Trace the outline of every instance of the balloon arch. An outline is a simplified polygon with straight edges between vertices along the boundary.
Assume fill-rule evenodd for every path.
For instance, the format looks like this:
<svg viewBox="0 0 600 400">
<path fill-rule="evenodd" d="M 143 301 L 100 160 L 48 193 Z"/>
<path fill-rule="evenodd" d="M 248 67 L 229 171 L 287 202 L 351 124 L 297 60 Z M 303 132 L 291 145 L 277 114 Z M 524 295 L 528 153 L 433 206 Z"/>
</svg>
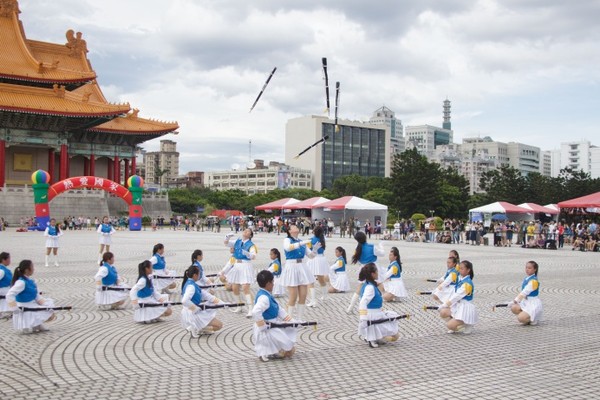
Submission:
<svg viewBox="0 0 600 400">
<path fill-rule="evenodd" d="M 70 190 L 82 188 L 100 189 L 110 193 L 123 199 L 129 206 L 129 229 L 133 231 L 137 231 L 141 230 L 142 224 L 142 196 L 144 180 L 140 176 L 134 175 L 130 177 L 127 181 L 128 188 L 108 179 L 92 176 L 81 176 L 68 178 L 49 186 L 50 177 L 49 173 L 43 170 L 37 170 L 32 175 L 35 209 L 36 218 L 40 229 L 45 229 L 50 219 L 50 211 L 49 202 L 62 193 Z"/>
</svg>

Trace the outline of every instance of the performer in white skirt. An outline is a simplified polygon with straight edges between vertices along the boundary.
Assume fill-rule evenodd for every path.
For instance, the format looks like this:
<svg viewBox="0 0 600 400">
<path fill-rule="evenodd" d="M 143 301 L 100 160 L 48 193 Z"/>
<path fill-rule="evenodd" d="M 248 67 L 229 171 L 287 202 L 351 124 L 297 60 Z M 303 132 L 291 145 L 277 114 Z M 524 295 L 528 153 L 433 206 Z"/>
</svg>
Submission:
<svg viewBox="0 0 600 400">
<path fill-rule="evenodd" d="M 454 256 L 449 256 L 447 259 L 447 269 L 444 275 L 437 280 L 438 285 L 432 294 L 433 299 L 440 303 L 444 303 L 455 291 L 455 287 L 458 281 L 459 271 L 458 259 Z"/>
<path fill-rule="evenodd" d="M 282 275 L 283 284 L 288 288 L 288 304 L 287 311 L 291 318 L 295 317 L 299 320 L 303 320 L 304 312 L 306 305 L 307 288 L 310 281 L 305 271 L 305 257 L 313 258 L 315 254 L 311 251 L 307 251 L 307 246 L 311 244 L 311 240 L 303 240 L 298 239 L 299 229 L 296 225 L 290 225 L 287 233 L 288 237 L 284 239 L 283 248 L 285 252 L 286 260 Z M 318 249 L 320 242 L 314 246 Z M 296 308 L 296 301 L 298 304 Z"/>
<path fill-rule="evenodd" d="M 381 283 L 384 276 L 388 269 L 378 267 L 377 260 L 378 256 L 385 256 L 386 254 L 381 241 L 377 247 L 372 244 L 367 243 L 367 237 L 365 233 L 359 230 L 354 237 L 357 242 L 357 246 L 351 262 L 353 265 L 358 263 L 363 266 L 369 263 L 374 263 L 378 269 L 378 280 L 379 290 L 383 293 L 385 293 L 385 289 Z M 349 306 L 346 311 L 350 315 L 354 309 L 354 307 L 359 298 L 359 291 L 361 290 L 361 286 L 359 285 L 356 292 L 354 293 Z"/>
<path fill-rule="evenodd" d="M 111 309 L 119 309 L 125 302 L 129 295 L 130 286 L 123 284 L 122 280 L 114 266 L 114 254 L 110 252 L 103 253 L 102 261 L 95 277 L 96 287 L 96 291 L 95 300 L 97 305 L 102 308 L 107 307 Z"/>
<path fill-rule="evenodd" d="M 6 299 L 6 295 L 11 285 L 13 276 L 12 272 L 9 268 L 11 261 L 10 254 L 6 252 L 1 252 L 0 255 L 0 318 L 7 317 L 12 314 L 8 307 Z"/>
<path fill-rule="evenodd" d="M 264 270 L 259 272 L 256 279 L 260 288 L 255 297 L 255 302 L 252 312 L 252 317 L 255 322 L 253 330 L 253 339 L 257 356 L 263 361 L 267 361 L 273 356 L 285 358 L 291 358 L 295 351 L 295 345 L 297 333 L 297 328 L 269 328 L 268 323 L 279 323 L 292 322 L 291 316 L 279 305 L 272 295 L 274 280 L 273 274 L 270 271 Z"/>
<path fill-rule="evenodd" d="M 327 283 L 326 278 L 329 274 L 329 266 L 324 253 L 326 245 L 325 244 L 325 238 L 323 228 L 321 225 L 317 225 L 313 230 L 313 235 L 310 246 L 314 249 L 316 244 L 320 242 L 320 246 L 315 250 L 315 257 L 307 263 L 311 272 L 309 278 L 311 281 L 308 288 L 308 293 L 310 301 L 307 303 L 307 307 L 317 307 L 316 289 L 314 284 L 315 276 L 318 281 L 320 288 L 320 294 L 319 299 L 324 300 L 327 293 Z"/>
<path fill-rule="evenodd" d="M 212 334 L 223 327 L 223 323 L 215 318 L 217 310 L 211 309 L 204 310 L 199 307 L 204 304 L 218 304 L 222 303 L 219 299 L 215 297 L 209 292 L 200 288 L 197 282 L 201 281 L 199 268 L 195 265 L 191 265 L 185 273 L 182 284 L 182 302 L 181 323 L 183 328 L 190 332 L 191 336 L 195 338 L 202 334 Z"/>
<path fill-rule="evenodd" d="M 153 274 L 159 277 L 153 280 L 153 287 L 160 293 L 172 294 L 176 286 L 175 277 L 177 271 L 171 270 L 166 268 L 166 262 L 164 256 L 164 244 L 159 243 L 154 246 L 152 251 L 153 255 L 149 260 L 151 262 L 153 270 Z"/>
<path fill-rule="evenodd" d="M 162 295 L 156 291 L 153 285 L 153 270 L 151 262 L 148 259 L 138 265 L 138 280 L 135 285 L 131 288 L 130 295 L 131 302 L 134 308 L 134 321 L 147 323 L 158 321 L 160 317 L 166 317 L 172 314 L 171 305 L 150 307 L 142 307 L 146 304 L 159 304 L 168 302 L 168 295 Z"/>
<path fill-rule="evenodd" d="M 368 325 L 368 321 L 397 317 L 399 315 L 392 311 L 382 311 L 383 298 L 377 284 L 378 272 L 377 266 L 373 263 L 369 263 L 362 267 L 359 276 L 359 281 L 364 282 L 361 286 L 360 291 L 359 313 L 360 319 L 358 329 L 358 334 L 372 347 L 378 347 L 379 343 L 396 341 L 399 337 L 397 321 L 390 321 L 378 324 Z"/>
<path fill-rule="evenodd" d="M 274 278 L 274 287 L 272 291 L 273 296 L 277 298 L 285 295 L 285 287 L 282 283 L 281 274 L 282 276 L 281 255 L 277 248 L 272 248 L 270 251 L 270 259 L 272 260 L 267 270 L 273 274 Z"/>
<path fill-rule="evenodd" d="M 471 333 L 473 325 L 478 322 L 478 314 L 476 309 L 472 302 L 474 294 L 474 286 L 472 280 L 474 275 L 473 266 L 470 261 L 465 260 L 460 263 L 459 270 L 460 275 L 458 283 L 455 287 L 455 291 L 440 307 L 440 316 L 443 318 L 452 317 L 447 323 L 448 333 L 462 332 L 466 334 Z"/>
<path fill-rule="evenodd" d="M 513 301 L 510 305 L 512 311 L 517 317 L 519 322 L 524 325 L 537 325 L 542 316 L 543 310 L 541 301 L 539 298 L 539 281 L 537 277 L 539 267 L 537 262 L 533 261 L 528 261 L 526 264 L 525 271 L 527 275 L 522 284 L 521 291 L 517 297 Z"/>
<path fill-rule="evenodd" d="M 230 256 L 224 266 L 222 270 L 219 272 L 218 277 L 221 283 L 225 284 L 225 289 L 228 291 L 232 291 L 231 283 L 228 280 L 229 273 L 230 273 L 232 269 L 235 264 L 235 258 L 233 257 L 233 253 L 234 249 L 230 247 Z"/>
<path fill-rule="evenodd" d="M 345 249 L 339 246 L 335 250 L 335 254 L 337 258 L 335 263 L 330 266 L 329 281 L 331 286 L 328 288 L 329 293 L 342 293 L 350 290 L 350 286 L 348 277 L 346 271 L 346 264 L 347 262 Z"/>
<path fill-rule="evenodd" d="M 240 292 L 240 285 L 244 294 L 246 307 L 248 308 L 247 317 L 252 317 L 252 297 L 250 291 L 250 286 L 254 281 L 255 277 L 252 262 L 256 257 L 257 253 L 257 249 L 251 239 L 253 238 L 253 231 L 250 229 L 245 229 L 242 233 L 242 237 L 237 239 L 232 238 L 229 234 L 225 239 L 225 245 L 233 249 L 233 255 L 235 262 L 231 270 L 227 275 L 227 279 L 231 284 L 234 295 L 238 298 L 240 303 L 244 302 L 241 297 Z M 232 312 L 240 312 L 241 308 L 237 307 Z"/>
<path fill-rule="evenodd" d="M 44 232 L 44 236 L 46 237 L 46 245 L 45 266 L 48 267 L 49 265 L 49 258 L 51 251 L 54 255 L 55 260 L 54 265 L 58 267 L 59 266 L 58 259 L 59 237 L 63 235 L 63 233 L 56 221 L 56 219 L 52 218 L 49 224 L 46 228 Z"/>
<path fill-rule="evenodd" d="M 385 277 L 384 275 L 383 283 L 385 290 L 383 297 L 386 302 L 396 301 L 403 298 L 407 298 L 408 296 L 402 277 L 402 265 L 398 248 L 396 247 L 392 247 L 389 254 L 389 259 L 390 263 L 387 269 Z"/>
<path fill-rule="evenodd" d="M 34 272 L 34 266 L 31 260 L 22 260 L 19 265 L 15 270 L 12 278 L 11 287 L 6 295 L 6 299 L 9 309 L 13 311 L 13 328 L 18 331 L 26 333 L 45 331 L 49 330 L 42 324 L 51 321 L 55 319 L 54 311 L 50 310 L 38 311 L 22 311 L 21 308 L 50 308 L 55 306 L 53 300 L 44 298 L 40 295 L 35 281 L 31 278 Z"/>
<path fill-rule="evenodd" d="M 99 243 L 100 247 L 99 252 L 99 260 L 101 260 L 103 256 L 104 252 L 110 252 L 110 246 L 112 243 L 112 235 L 116 232 L 112 225 L 109 221 L 109 216 L 104 216 L 101 224 L 98 225 L 97 232 L 99 235 Z"/>
<path fill-rule="evenodd" d="M 203 259 L 203 253 L 201 249 L 197 249 L 192 253 L 191 258 L 192 266 L 196 266 L 199 271 L 199 275 L 196 281 L 197 285 L 202 286 L 207 286 L 215 284 L 216 278 L 212 280 L 207 277 L 201 263 Z M 185 274 L 184 277 L 185 280 Z"/>
</svg>

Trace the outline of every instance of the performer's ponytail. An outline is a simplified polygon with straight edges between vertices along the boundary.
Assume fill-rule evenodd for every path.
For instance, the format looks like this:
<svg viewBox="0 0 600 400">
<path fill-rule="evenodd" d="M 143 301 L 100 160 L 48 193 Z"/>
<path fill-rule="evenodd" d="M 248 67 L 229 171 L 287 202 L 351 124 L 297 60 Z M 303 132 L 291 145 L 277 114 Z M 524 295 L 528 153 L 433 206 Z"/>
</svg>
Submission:
<svg viewBox="0 0 600 400">
<path fill-rule="evenodd" d="M 182 286 L 182 291 L 188 279 L 192 279 L 193 275 L 195 274 L 199 274 L 199 269 L 197 266 L 193 265 L 186 270 L 183 277 Z"/>
<path fill-rule="evenodd" d="M 356 264 L 360 258 L 361 257 L 363 244 L 365 244 L 367 239 L 365 233 L 361 231 L 358 231 L 354 236 L 355 239 L 358 243 L 354 254 L 352 258 L 352 264 Z"/>
<path fill-rule="evenodd" d="M 152 265 L 149 260 L 146 260 L 144 261 L 138 265 L 138 281 L 141 277 L 142 278 L 146 279 L 146 287 L 150 287 L 151 285 L 151 281 L 146 272 L 146 270 L 149 266 L 151 269 Z"/>
<path fill-rule="evenodd" d="M 472 280 L 474 276 L 473 265 L 470 261 L 465 260 L 460 263 L 465 266 L 469 271 L 469 275 Z"/>
<path fill-rule="evenodd" d="M 162 249 L 164 249 L 164 245 L 161 243 L 156 243 L 158 244 L 154 245 L 152 252 L 152 255 L 157 254 L 158 251 Z"/>
<path fill-rule="evenodd" d="M 397 261 L 397 262 L 399 266 L 399 272 L 402 272 L 402 265 L 400 257 L 398 248 L 396 247 L 392 247 L 390 251 L 393 253 L 395 261 Z"/>
<path fill-rule="evenodd" d="M 192 266 L 197 260 L 198 256 L 202 256 L 203 254 L 202 250 L 198 249 L 195 249 L 191 256 L 191 260 Z"/>
<path fill-rule="evenodd" d="M 108 263 L 108 261 L 114 257 L 114 254 L 111 252 L 105 252 L 102 257 L 102 261 L 98 264 L 101 266 L 103 266 L 104 263 Z"/>
<path fill-rule="evenodd" d="M 377 272 L 377 266 L 373 263 L 368 263 L 362 267 L 359 273 L 359 278 L 358 276 L 359 281 L 364 282 L 364 281 L 373 283 L 375 282 L 372 276 L 373 273 Z"/>
<path fill-rule="evenodd" d="M 11 282 L 11 286 L 13 286 L 18 279 L 25 275 L 25 272 L 29 270 L 33 267 L 33 264 L 31 260 L 22 260 L 19 264 L 15 269 L 13 275 L 12 281 Z"/>
<path fill-rule="evenodd" d="M 314 236 L 318 238 L 321 244 L 321 248 L 324 249 L 326 248 L 324 233 L 323 227 L 319 225 L 313 229 L 313 232 Z"/>
</svg>

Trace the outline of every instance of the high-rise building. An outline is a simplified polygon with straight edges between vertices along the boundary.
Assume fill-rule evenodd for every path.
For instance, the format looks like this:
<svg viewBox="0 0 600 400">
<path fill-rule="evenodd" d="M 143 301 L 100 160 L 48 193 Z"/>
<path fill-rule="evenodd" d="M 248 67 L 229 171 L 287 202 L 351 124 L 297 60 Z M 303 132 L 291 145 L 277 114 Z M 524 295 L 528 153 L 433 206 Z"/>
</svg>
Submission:
<svg viewBox="0 0 600 400">
<path fill-rule="evenodd" d="M 405 142 L 402 121 L 396 118 L 394 111 L 383 105 L 382 107 L 374 111 L 369 121 L 370 124 L 377 125 L 386 125 L 390 130 L 390 150 L 392 154 L 392 158 L 396 154 L 401 154 L 405 149 Z"/>
<path fill-rule="evenodd" d="M 179 152 L 176 151 L 176 142 L 169 140 L 160 140 L 160 150 L 157 152 L 146 152 L 144 155 L 145 177 L 146 182 L 150 184 L 158 184 L 162 186 L 175 179 L 179 176 Z"/>
<path fill-rule="evenodd" d="M 447 98 L 443 103 L 443 121 L 442 128 L 430 125 L 407 126 L 405 129 L 405 149 L 416 149 L 418 153 L 431 159 L 435 158 L 435 149 L 439 146 L 447 145 L 453 143 L 453 132 L 451 128 L 451 104 Z"/>
<path fill-rule="evenodd" d="M 335 179 L 352 174 L 356 174 L 367 177 L 374 176 L 384 177 L 389 176 L 391 155 L 390 148 L 390 131 L 388 127 L 368 123 L 349 121 L 339 121 L 337 133 L 334 122 L 326 117 L 314 116 L 306 116 L 288 120 L 286 126 L 285 163 L 293 167 L 309 170 L 313 172 L 313 189 L 318 190 L 332 187 Z M 322 139 L 326 139 L 299 157 L 295 157 L 305 149 Z"/>
<path fill-rule="evenodd" d="M 570 168 L 576 171 L 582 171 L 591 175 L 591 178 L 596 178 L 600 177 L 600 148 L 591 144 L 591 141 L 583 140 L 578 142 L 567 142 L 561 143 L 560 156 L 560 168 Z"/>
<path fill-rule="evenodd" d="M 539 173 L 544 176 L 549 177 L 558 176 L 553 174 L 553 151 L 542 151 L 540 155 L 540 166 Z"/>
<path fill-rule="evenodd" d="M 507 145 L 507 152 L 509 160 L 509 165 L 514 168 L 519 170 L 523 176 L 527 176 L 530 173 L 539 173 L 540 169 L 540 148 L 538 147 L 515 142 L 509 142 Z"/>
<path fill-rule="evenodd" d="M 486 154 L 487 159 L 495 161 L 497 169 L 503 166 L 508 166 L 510 162 L 508 154 L 508 147 L 506 143 L 496 142 L 488 136 L 482 138 L 478 137 L 467 138 L 463 138 L 461 149 L 464 158 L 472 158 L 479 154 Z"/>
</svg>

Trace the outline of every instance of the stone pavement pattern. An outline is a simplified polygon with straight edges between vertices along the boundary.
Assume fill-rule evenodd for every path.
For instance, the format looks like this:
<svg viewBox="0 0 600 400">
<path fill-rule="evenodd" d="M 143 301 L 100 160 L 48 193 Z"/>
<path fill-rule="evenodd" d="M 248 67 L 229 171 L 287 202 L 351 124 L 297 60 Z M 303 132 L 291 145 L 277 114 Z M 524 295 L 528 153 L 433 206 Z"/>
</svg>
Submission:
<svg viewBox="0 0 600 400">
<path fill-rule="evenodd" d="M 69 231 L 61 238 L 60 267 L 43 267 L 43 234 L 7 232 L 0 233 L 0 251 L 10 251 L 14 268 L 23 257 L 33 259 L 39 288 L 58 305 L 73 305 L 73 312 L 60 312 L 47 333 L 15 334 L 10 321 L 0 321 L 0 399 L 103 399 L 108 398 L 135 399 L 176 398 L 246 399 L 271 398 L 292 399 L 543 399 L 572 399 L 597 398 L 600 379 L 600 318 L 598 310 L 598 253 L 573 252 L 567 249 L 557 251 L 385 241 L 385 247 L 398 246 L 403 260 L 403 277 L 411 296 L 408 300 L 384 306 L 400 313 L 409 313 L 411 318 L 400 322 L 401 340 L 372 350 L 356 334 L 358 316 L 344 313 L 351 293 L 331 295 L 316 308 L 307 310 L 305 319 L 319 321 L 318 330 L 303 329 L 299 335 L 296 355 L 291 360 L 260 362 L 254 354 L 251 338 L 251 322 L 242 315 L 219 310 L 218 317 L 226 325 L 220 333 L 193 339 L 179 326 L 179 306 L 174 307 L 174 315 L 158 323 L 140 326 L 132 321 L 132 310 L 100 311 L 95 307 L 93 277 L 97 269 L 97 235 L 93 232 Z M 165 243 L 167 265 L 181 273 L 189 266 L 191 252 L 198 247 L 204 251 L 204 265 L 208 273 L 219 271 L 229 255 L 220 233 L 167 231 L 117 232 L 112 250 L 116 255 L 116 266 L 129 283 L 135 282 L 138 263 L 149 256 L 155 242 Z M 448 335 L 436 311 L 423 312 L 422 306 L 434 304 L 427 296 L 416 296 L 416 290 L 431 290 L 434 285 L 423 280 L 442 276 L 448 251 L 453 248 L 474 264 L 475 301 L 481 320 L 471 335 Z M 537 327 L 521 326 L 507 309 L 492 310 L 493 305 L 515 298 L 523 278 L 525 261 L 532 259 L 540 263 L 541 298 L 544 304 L 544 319 Z M 254 240 L 260 251 L 255 267 L 267 267 L 269 248 L 281 247 L 284 236 L 258 234 Z M 326 253 L 332 263 L 334 246 L 342 245 L 350 256 L 356 244 L 352 239 L 329 238 Z M 349 266 L 351 282 L 356 285 L 357 267 Z M 216 291 L 223 300 L 233 300 L 231 293 Z"/>
</svg>

